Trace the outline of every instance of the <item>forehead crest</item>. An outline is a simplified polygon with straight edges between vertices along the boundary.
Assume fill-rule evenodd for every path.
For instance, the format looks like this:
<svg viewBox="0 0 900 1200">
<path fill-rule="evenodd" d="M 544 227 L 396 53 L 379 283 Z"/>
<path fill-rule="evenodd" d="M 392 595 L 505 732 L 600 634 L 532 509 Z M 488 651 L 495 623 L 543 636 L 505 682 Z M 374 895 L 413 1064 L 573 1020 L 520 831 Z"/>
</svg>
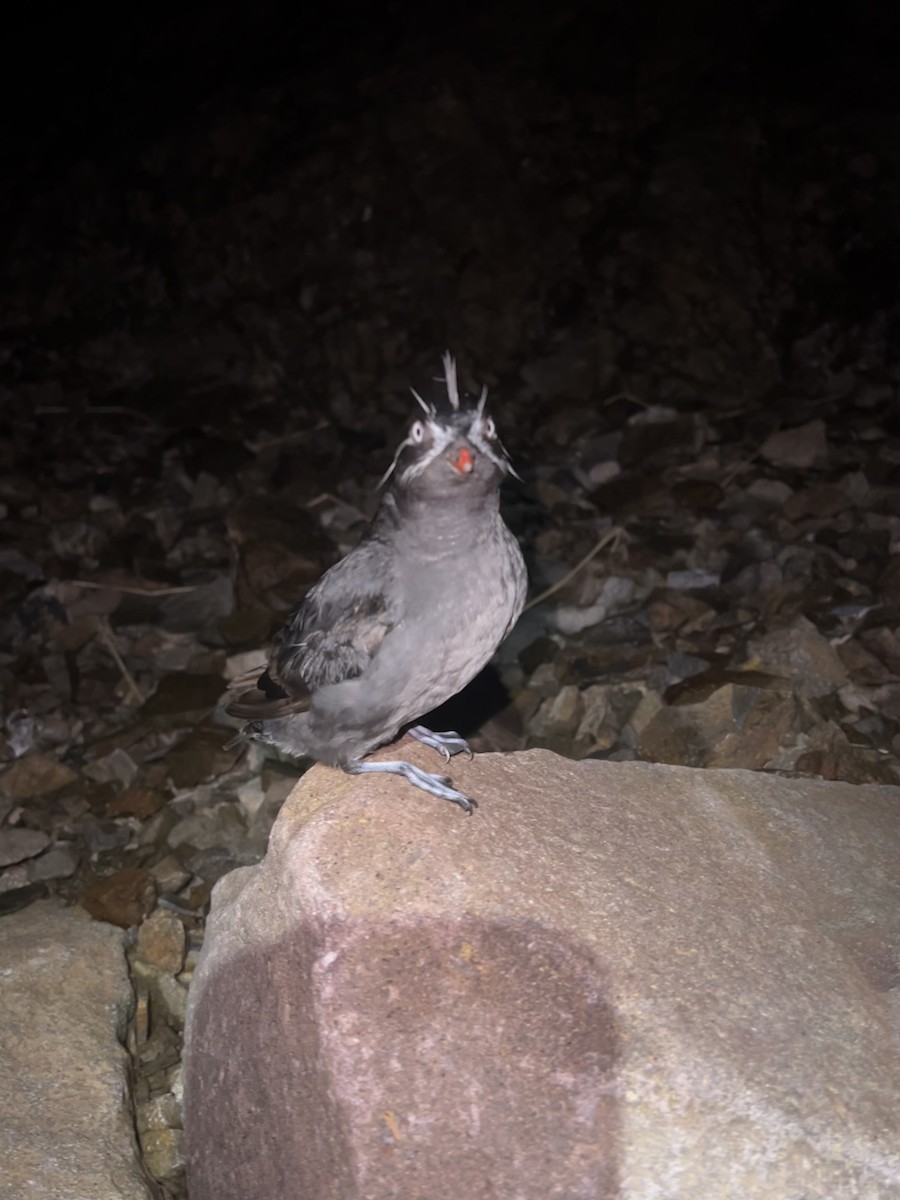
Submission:
<svg viewBox="0 0 900 1200">
<path fill-rule="evenodd" d="M 438 381 L 444 383 L 448 400 L 452 411 L 451 416 L 460 413 L 460 398 L 456 362 L 450 351 L 445 351 L 442 357 L 442 363 L 444 371 L 443 380 Z M 429 420 L 433 421 L 438 415 L 437 403 L 426 401 L 415 388 L 411 388 L 411 393 Z M 486 393 L 483 393 L 479 408 L 479 416 L 482 410 Z"/>
<path fill-rule="evenodd" d="M 444 377 L 449 401 L 454 411 L 458 411 L 460 406 L 457 377 L 456 362 L 450 352 L 446 351 L 442 357 L 442 361 L 444 369 Z"/>
</svg>

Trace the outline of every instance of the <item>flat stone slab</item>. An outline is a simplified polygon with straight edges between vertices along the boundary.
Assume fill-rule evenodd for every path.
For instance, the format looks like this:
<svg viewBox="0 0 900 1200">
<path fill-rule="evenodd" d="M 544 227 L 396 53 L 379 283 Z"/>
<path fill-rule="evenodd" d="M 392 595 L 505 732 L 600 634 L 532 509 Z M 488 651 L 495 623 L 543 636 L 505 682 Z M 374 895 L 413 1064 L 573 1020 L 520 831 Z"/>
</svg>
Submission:
<svg viewBox="0 0 900 1200">
<path fill-rule="evenodd" d="M 138 1163 L 127 1089 L 127 1055 L 122 1046 L 132 995 L 123 949 L 123 932 L 47 901 L 0 919 L 0 1200 L 149 1200 L 152 1194 Z"/>
<path fill-rule="evenodd" d="M 232 873 L 217 884 L 204 952 L 190 995 L 186 1055 L 186 1126 L 191 1200 L 396 1200 L 401 1197 L 561 1200 L 895 1200 L 900 1194 L 897 1048 L 900 914 L 900 790 L 638 763 L 576 762 L 534 751 L 453 761 L 453 780 L 481 802 L 472 819 L 388 776 L 351 778 L 323 767 L 308 772 L 279 815 L 264 863 Z M 433 755 L 404 742 L 403 755 L 433 770 Z"/>
</svg>

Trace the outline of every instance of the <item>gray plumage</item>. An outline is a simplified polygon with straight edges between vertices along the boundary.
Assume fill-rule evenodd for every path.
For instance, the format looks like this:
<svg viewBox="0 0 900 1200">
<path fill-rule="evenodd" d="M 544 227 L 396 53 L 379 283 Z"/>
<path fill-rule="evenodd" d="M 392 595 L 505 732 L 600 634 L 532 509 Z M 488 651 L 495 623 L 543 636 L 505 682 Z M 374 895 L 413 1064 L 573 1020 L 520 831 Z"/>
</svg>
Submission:
<svg viewBox="0 0 900 1200">
<path fill-rule="evenodd" d="M 526 577 L 521 551 L 499 513 L 499 484 L 511 466 L 485 409 L 486 391 L 472 404 L 459 396 L 453 359 L 444 358 L 447 410 L 442 412 L 415 394 L 425 416 L 412 424 L 382 482 L 386 486 L 378 511 L 359 544 L 317 582 L 275 637 L 267 668 L 253 688 L 229 705 L 227 712 L 248 721 L 243 733 L 298 757 L 310 757 L 349 772 L 390 771 L 471 811 L 472 802 L 444 776 L 432 775 L 407 762 L 374 763 L 364 761 L 369 752 L 390 741 L 407 725 L 456 694 L 484 667 L 520 615 L 525 599 Z M 448 758 L 468 747 L 456 733 L 434 734 L 418 725 L 409 732 Z"/>
</svg>

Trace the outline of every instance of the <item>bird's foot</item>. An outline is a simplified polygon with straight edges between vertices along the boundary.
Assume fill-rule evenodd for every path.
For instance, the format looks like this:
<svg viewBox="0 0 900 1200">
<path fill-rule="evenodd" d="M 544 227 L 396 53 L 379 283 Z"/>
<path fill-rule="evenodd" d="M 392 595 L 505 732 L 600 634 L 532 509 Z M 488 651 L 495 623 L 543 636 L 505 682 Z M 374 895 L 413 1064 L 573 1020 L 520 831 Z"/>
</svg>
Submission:
<svg viewBox="0 0 900 1200">
<path fill-rule="evenodd" d="M 406 761 L 363 761 L 344 768 L 351 774 L 361 774 L 373 772 L 388 773 L 400 775 L 419 788 L 439 798 L 449 800 L 460 806 L 470 816 L 476 806 L 474 801 L 452 786 L 452 782 L 448 777 L 429 773 Z"/>
<path fill-rule="evenodd" d="M 450 761 L 451 756 L 461 752 L 466 753 L 471 760 L 473 753 L 467 742 L 455 731 L 434 732 L 421 725 L 417 725 L 410 728 L 408 732 L 411 736 L 423 744 L 443 754 L 446 762 Z"/>
</svg>

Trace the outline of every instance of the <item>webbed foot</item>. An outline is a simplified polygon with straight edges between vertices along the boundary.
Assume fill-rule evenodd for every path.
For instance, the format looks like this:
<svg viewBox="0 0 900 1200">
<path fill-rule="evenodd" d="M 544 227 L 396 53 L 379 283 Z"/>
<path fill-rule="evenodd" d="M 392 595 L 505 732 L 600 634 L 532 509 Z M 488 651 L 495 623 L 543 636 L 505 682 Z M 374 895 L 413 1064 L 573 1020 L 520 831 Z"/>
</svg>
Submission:
<svg viewBox="0 0 900 1200">
<path fill-rule="evenodd" d="M 371 772 L 396 774 L 402 776 L 415 786 L 439 798 L 449 800 L 458 805 L 470 816 L 476 806 L 474 801 L 453 787 L 451 780 L 445 776 L 428 773 L 411 763 L 403 761 L 364 761 L 345 767 L 349 774 L 362 774 Z"/>
<path fill-rule="evenodd" d="M 425 745 L 443 754 L 446 762 L 450 761 L 451 756 L 464 751 L 471 760 L 473 753 L 467 742 L 455 731 L 434 732 L 421 725 L 417 725 L 410 728 L 408 732 L 411 736 Z"/>
</svg>

